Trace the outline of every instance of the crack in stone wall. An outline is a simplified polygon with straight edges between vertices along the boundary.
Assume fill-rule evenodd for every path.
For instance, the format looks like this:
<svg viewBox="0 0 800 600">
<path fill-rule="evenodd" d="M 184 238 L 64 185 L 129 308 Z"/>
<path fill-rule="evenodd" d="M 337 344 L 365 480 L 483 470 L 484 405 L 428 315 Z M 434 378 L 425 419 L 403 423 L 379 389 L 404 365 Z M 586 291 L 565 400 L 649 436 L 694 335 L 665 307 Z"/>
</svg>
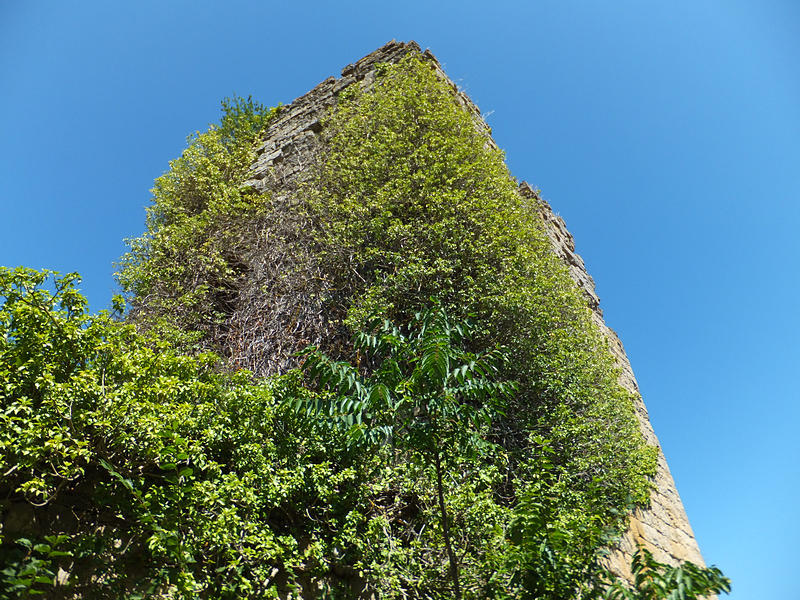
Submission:
<svg viewBox="0 0 800 600">
<path fill-rule="evenodd" d="M 610 348 L 621 370 L 620 384 L 636 396 L 635 409 L 642 433 L 649 444 L 659 447 L 658 466 L 650 506 L 631 515 L 629 529 L 610 557 L 611 568 L 630 579 L 630 558 L 639 543 L 651 550 L 658 561 L 674 563 L 685 560 L 703 564 L 699 549 L 664 456 L 652 427 L 629 361 L 619 338 L 605 323 L 593 280 L 586 270 L 583 260 L 575 251 L 574 240 L 561 217 L 555 215 L 549 205 L 525 182 L 518 187 L 521 195 L 534 200 L 554 251 L 566 265 L 572 278 L 584 294 L 595 322 L 608 339 Z M 374 81 L 377 64 L 396 62 L 410 52 L 418 52 L 429 61 L 439 76 L 451 86 L 454 95 L 475 120 L 476 126 L 490 133 L 477 107 L 447 76 L 434 56 L 428 51 L 423 52 L 415 42 L 404 43 L 392 41 L 342 70 L 340 78 L 330 77 L 285 107 L 267 129 L 248 183 L 261 192 L 269 191 L 279 196 L 288 196 L 304 172 L 315 161 L 321 147 L 317 137 L 323 127 L 321 120 L 345 88 L 357 84 L 367 87 Z"/>
</svg>

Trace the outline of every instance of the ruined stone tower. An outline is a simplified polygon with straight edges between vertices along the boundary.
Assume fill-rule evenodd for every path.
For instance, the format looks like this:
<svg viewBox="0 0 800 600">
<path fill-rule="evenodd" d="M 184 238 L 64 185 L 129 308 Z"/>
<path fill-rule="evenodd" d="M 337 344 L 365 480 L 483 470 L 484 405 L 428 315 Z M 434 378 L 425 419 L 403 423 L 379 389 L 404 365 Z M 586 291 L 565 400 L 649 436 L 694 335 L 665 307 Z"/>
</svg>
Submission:
<svg viewBox="0 0 800 600">
<path fill-rule="evenodd" d="M 391 42 L 355 63 L 344 67 L 339 78 L 329 77 L 306 94 L 285 107 L 268 129 L 253 169 L 250 185 L 260 190 L 278 187 L 290 188 L 313 158 L 318 146 L 318 134 L 323 126 L 320 120 L 326 110 L 335 103 L 337 95 L 351 84 L 374 80 L 378 63 L 395 62 L 409 52 L 420 50 L 416 43 Z M 656 559 L 663 562 L 691 561 L 699 564 L 703 562 L 684 509 L 663 454 L 659 449 L 658 470 L 649 508 L 637 511 L 631 518 L 628 531 L 612 558 L 612 565 L 620 574 L 629 575 L 630 558 L 638 543 L 652 551 Z M 621 369 L 620 384 L 637 396 L 636 411 L 642 433 L 650 445 L 659 446 L 651 424 L 630 364 L 621 342 L 615 333 L 605 325 L 592 278 L 587 272 L 580 256 L 576 254 L 574 241 L 562 218 L 555 215 L 548 204 L 525 182 L 518 187 L 520 194 L 535 201 L 554 251 L 567 266 L 571 276 L 582 291 L 596 323 L 609 339 L 609 345 Z M 479 109 L 446 76 L 434 56 L 427 51 L 422 54 L 452 87 L 453 93 L 466 110 L 472 113 L 477 127 L 488 128 L 481 118 Z"/>
</svg>

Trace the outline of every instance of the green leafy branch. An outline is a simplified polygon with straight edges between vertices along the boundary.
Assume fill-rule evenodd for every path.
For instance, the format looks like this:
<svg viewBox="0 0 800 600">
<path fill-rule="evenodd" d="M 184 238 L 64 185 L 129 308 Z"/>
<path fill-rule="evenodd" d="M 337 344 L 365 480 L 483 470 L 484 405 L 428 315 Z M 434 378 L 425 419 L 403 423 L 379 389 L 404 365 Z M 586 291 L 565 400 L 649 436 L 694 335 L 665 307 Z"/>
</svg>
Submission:
<svg viewBox="0 0 800 600">
<path fill-rule="evenodd" d="M 442 473 L 453 451 L 463 458 L 479 455 L 490 443 L 482 436 L 494 415 L 502 414 L 503 402 L 516 391 L 516 383 L 494 379 L 499 373 L 498 367 L 507 357 L 502 348 L 494 348 L 477 354 L 464 350 L 471 329 L 467 322 L 452 319 L 438 303 L 415 313 L 412 323 L 404 329 L 379 316 L 370 319 L 365 329 L 355 335 L 356 352 L 363 352 L 372 366 L 367 375 L 360 374 L 357 368 L 345 362 L 331 360 L 313 347 L 305 351 L 304 371 L 332 394 L 325 409 L 320 399 L 307 406 L 307 411 L 315 411 L 346 429 L 352 443 L 390 443 L 393 447 L 407 450 L 421 458 L 434 468 L 439 515 L 454 597 L 462 598 L 458 559 L 453 543 L 446 501 L 447 492 Z"/>
</svg>

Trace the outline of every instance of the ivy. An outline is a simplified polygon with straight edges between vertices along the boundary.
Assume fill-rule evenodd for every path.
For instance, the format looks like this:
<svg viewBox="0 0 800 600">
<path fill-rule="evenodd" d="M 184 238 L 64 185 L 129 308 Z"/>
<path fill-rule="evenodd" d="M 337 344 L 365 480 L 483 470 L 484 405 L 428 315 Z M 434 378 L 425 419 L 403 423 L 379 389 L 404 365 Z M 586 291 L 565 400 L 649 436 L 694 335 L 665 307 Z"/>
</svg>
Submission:
<svg viewBox="0 0 800 600">
<path fill-rule="evenodd" d="M 514 500 L 506 495 L 509 453 L 491 440 L 491 420 L 499 415 L 512 386 L 497 381 L 500 353 L 466 351 L 467 330 L 436 306 L 424 311 L 408 329 L 380 320 L 357 336 L 357 343 L 373 360 L 369 376 L 309 351 L 308 368 L 329 390 L 309 390 L 297 371 L 255 382 L 249 373 L 221 374 L 219 357 L 211 354 L 182 355 L 164 341 L 140 334 L 106 314 L 89 315 L 74 274 L 60 278 L 49 272 L 2 268 L 0 274 L 0 456 L 3 530 L 0 539 L 0 598 L 59 597 L 192 599 L 329 598 L 453 598 L 530 598 L 689 599 L 730 586 L 718 570 L 689 565 L 663 566 L 641 551 L 634 562 L 635 582 L 612 581 L 600 564 L 596 521 L 588 523 L 578 512 L 569 521 L 549 477 L 557 475 L 546 440 L 538 439 L 539 454 L 530 458 L 539 473 Z M 352 436 L 352 426 L 360 423 L 382 435 Z M 369 414 L 351 420 L 363 407 Z"/>
<path fill-rule="evenodd" d="M 363 472 L 371 473 L 371 459 L 343 449 L 337 437 L 326 438 L 326 430 L 283 409 L 285 395 L 306 395 L 292 375 L 269 382 L 252 383 L 248 374 L 220 375 L 217 355 L 180 356 L 166 342 L 137 334 L 131 326 L 114 321 L 108 314 L 90 315 L 85 312 L 86 300 L 75 290 L 76 276 L 55 277 L 49 272 L 5 268 L 0 270 L 0 453 L 3 528 L 0 543 L 0 598 L 13 598 L 54 593 L 99 598 L 282 598 L 312 581 L 329 579 L 332 547 L 351 547 L 353 539 L 339 539 L 344 530 L 357 539 L 364 524 L 349 514 L 368 498 Z M 310 522 L 323 523 L 321 529 L 309 530 Z"/>
<path fill-rule="evenodd" d="M 613 583 L 603 566 L 603 554 L 624 528 L 630 509 L 647 504 L 658 453 L 641 436 L 630 393 L 620 386 L 615 361 L 582 296 L 551 246 L 538 215 L 537 199 L 521 197 L 499 150 L 431 64 L 414 52 L 395 64 L 380 65 L 375 79 L 348 87 L 324 118 L 314 160 L 292 186 L 262 182 L 263 194 L 246 184 L 258 141 L 277 113 L 247 99 L 224 101 L 221 123 L 191 137 L 186 151 L 155 184 L 144 236 L 132 239 L 118 276 L 131 304 L 126 325 L 83 314 L 79 299 L 71 310 L 69 279 L 50 301 L 39 288 L 44 276 L 26 273 L 6 286 L 9 316 L 36 296 L 52 307 L 9 334 L 15 356 L 30 347 L 32 380 L 9 386 L 8 432 L 20 427 L 22 443 L 5 440 L 14 453 L 1 465 L 26 464 L 12 486 L 20 500 L 47 505 L 90 480 L 99 492 L 92 501 L 112 508 L 124 523 L 99 539 L 71 538 L 71 551 L 124 592 L 182 597 L 354 597 L 369 593 L 381 598 L 599 598 L 608 589 L 622 597 L 640 592 Z M 474 327 L 451 348 L 459 359 L 503 346 L 509 358 L 485 382 L 516 381 L 500 412 L 474 399 L 433 401 L 415 387 L 414 370 L 417 314 L 430 314 L 430 300 L 455 324 L 469 317 Z M 38 380 L 77 387 L 62 403 L 43 410 Z M 149 564 L 147 590 L 131 580 L 125 559 Z M 446 426 L 425 438 L 422 415 L 435 413 Z M 78 433 L 62 420 L 67 408 L 84 420 Z M 667 566 L 653 562 L 648 571 L 676 579 Z M 430 446 L 413 441 L 437 438 L 437 462 Z M 255 373 L 234 373 L 243 364 Z M 124 559 L 114 554 L 121 539 Z M 305 361 L 305 375 L 292 369 Z"/>
<path fill-rule="evenodd" d="M 246 274 L 243 256 L 247 254 L 252 241 L 241 234 L 247 223 L 264 211 L 268 199 L 243 186 L 255 157 L 255 143 L 280 108 L 269 109 L 251 99 L 233 98 L 222 101 L 222 120 L 204 133 L 197 132 L 188 138 L 188 146 L 181 157 L 170 162 L 170 170 L 157 179 L 152 190 L 153 202 L 147 212 L 147 231 L 143 236 L 128 240 L 131 250 L 120 259 L 118 280 L 132 302 L 131 318 L 143 327 L 168 326 L 184 331 L 201 331 L 207 334 L 220 326 L 235 299 L 237 286 Z"/>
<path fill-rule="evenodd" d="M 560 515 L 582 514 L 587 521 L 619 528 L 631 503 L 645 504 L 656 465 L 656 449 L 647 446 L 639 431 L 630 394 L 617 383 L 618 374 L 605 339 L 593 323 L 584 299 L 553 251 L 538 216 L 535 201 L 521 197 L 499 151 L 428 62 L 412 54 L 397 64 L 385 66 L 371 87 L 346 94 L 327 120 L 323 132 L 326 149 L 322 163 L 300 192 L 318 227 L 314 232 L 316 250 L 332 289 L 347 290 L 344 301 L 332 297 L 329 309 L 358 330 L 370 314 L 383 314 L 399 323 L 408 322 L 419 304 L 433 296 L 455 317 L 474 314 L 477 327 L 475 343 L 484 347 L 502 343 L 513 357 L 503 376 L 519 382 L 519 390 L 494 429 L 498 440 L 511 452 L 514 494 L 521 497 L 541 471 L 532 458 L 538 450 L 537 436 L 544 436 L 553 452 L 552 467 L 557 473 L 548 492 L 557 496 Z"/>
</svg>

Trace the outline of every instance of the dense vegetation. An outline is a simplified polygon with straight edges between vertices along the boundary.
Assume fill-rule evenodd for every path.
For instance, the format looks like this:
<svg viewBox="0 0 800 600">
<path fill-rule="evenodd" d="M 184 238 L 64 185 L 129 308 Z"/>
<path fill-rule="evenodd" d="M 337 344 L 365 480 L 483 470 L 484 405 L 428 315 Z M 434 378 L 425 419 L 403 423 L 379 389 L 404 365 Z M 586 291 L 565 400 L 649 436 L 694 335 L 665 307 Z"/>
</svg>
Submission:
<svg viewBox="0 0 800 600">
<path fill-rule="evenodd" d="M 94 597 L 239 598 L 297 597 L 504 598 L 690 598 L 728 586 L 718 571 L 689 566 L 670 570 L 642 552 L 636 562 L 639 591 L 614 580 L 601 561 L 633 506 L 646 504 L 656 455 L 639 434 L 630 396 L 621 386 L 604 338 L 594 327 L 584 300 L 553 253 L 530 201 L 520 197 L 500 155 L 428 64 L 414 55 L 382 68 L 371 87 L 350 87 L 326 119 L 315 161 L 302 180 L 260 195 L 245 185 L 259 135 L 278 113 L 251 101 L 227 100 L 221 124 L 191 138 L 189 148 L 156 183 L 146 231 L 121 262 L 120 281 L 132 303 L 124 324 L 105 314 L 90 316 L 70 277 L 54 280 L 55 293 L 45 291 L 46 272 L 1 271 L 0 374 L 4 383 L 0 421 L 0 486 L 9 516 L 2 544 L 4 593 L 9 598 L 45 589 Z"/>
<path fill-rule="evenodd" d="M 130 241 L 131 251 L 122 258 L 119 278 L 121 285 L 132 297 L 131 317 L 141 325 L 186 332 L 201 331 L 208 335 L 219 330 L 236 297 L 236 290 L 245 274 L 243 261 L 252 250 L 253 238 L 247 235 L 249 224 L 265 211 L 265 199 L 242 185 L 255 157 L 255 140 L 280 110 L 267 108 L 251 99 L 236 98 L 222 101 L 223 116 L 219 125 L 212 125 L 208 131 L 192 135 L 182 156 L 170 162 L 170 170 L 156 180 L 152 191 L 154 202 L 147 212 L 147 234 Z M 140 310 L 147 312 L 138 319 Z"/>
<path fill-rule="evenodd" d="M 366 316 L 376 312 L 405 323 L 421 303 L 433 296 L 454 316 L 473 314 L 477 325 L 476 342 L 479 346 L 505 345 L 514 357 L 503 376 L 519 382 L 519 391 L 494 433 L 509 452 L 521 489 L 528 485 L 525 472 L 541 473 L 532 457 L 541 453 L 537 438 L 544 435 L 553 454 L 554 481 L 558 481 L 562 519 L 571 520 L 590 515 L 609 526 L 629 502 L 645 502 L 655 464 L 655 450 L 646 446 L 639 433 L 629 394 L 617 384 L 617 373 L 603 337 L 593 325 L 585 301 L 551 248 L 534 208 L 518 194 L 499 151 L 492 147 L 469 113 L 458 104 L 449 88 L 425 62 L 411 56 L 398 65 L 386 66 L 373 90 L 345 98 L 327 124 L 327 152 L 319 172 L 304 188 L 316 224 L 317 253 L 333 290 L 347 290 L 346 299 L 332 301 L 331 311 L 346 310 L 345 322 L 357 330 Z"/>
<path fill-rule="evenodd" d="M 48 281 L 48 272 L 0 269 L 0 401 L 0 461 L 4 527 L 0 547 L 0 598 L 180 598 L 361 597 L 364 591 L 384 597 L 451 598 L 453 570 L 447 567 L 443 524 L 449 520 L 458 580 L 467 598 L 572 598 L 580 587 L 584 597 L 635 598 L 690 598 L 728 585 L 716 570 L 658 565 L 645 553 L 636 565 L 638 592 L 619 581 L 603 592 L 608 575 L 597 563 L 567 563 L 564 551 L 576 534 L 547 519 L 548 496 L 531 492 L 515 507 L 497 502 L 496 486 L 502 475 L 490 460 L 504 452 L 485 438 L 488 424 L 501 408 L 508 386 L 494 380 L 497 350 L 476 357 L 460 348 L 464 329 L 436 309 L 404 331 L 385 322 L 360 337 L 359 345 L 387 358 L 367 379 L 317 353 L 308 369 L 332 386 L 326 394 L 305 390 L 296 372 L 254 384 L 247 374 L 222 375 L 215 355 L 181 356 L 159 339 L 143 335 L 106 314 L 88 315 L 74 275 Z M 353 425 L 368 427 L 381 435 L 353 435 Z M 477 396 L 488 401 L 479 407 L 468 402 Z"/>
</svg>

